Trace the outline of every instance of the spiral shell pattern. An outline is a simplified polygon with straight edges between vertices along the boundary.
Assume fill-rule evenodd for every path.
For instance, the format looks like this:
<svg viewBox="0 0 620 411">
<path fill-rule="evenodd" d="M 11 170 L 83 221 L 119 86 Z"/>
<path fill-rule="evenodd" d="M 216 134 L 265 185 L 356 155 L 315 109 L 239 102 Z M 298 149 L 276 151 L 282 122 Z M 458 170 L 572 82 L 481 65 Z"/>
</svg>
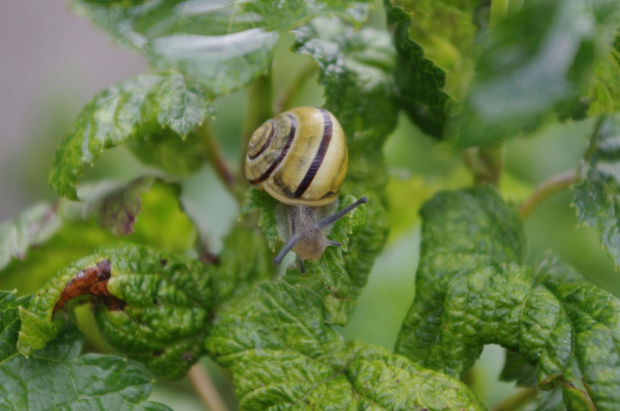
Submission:
<svg viewBox="0 0 620 411">
<path fill-rule="evenodd" d="M 260 184 L 268 193 L 281 202 L 291 205 L 321 206 L 335 201 L 345 176 L 348 159 L 344 132 L 336 118 L 327 110 L 310 107 L 299 107 L 281 114 L 266 122 L 254 132 L 249 143 L 245 167 L 246 175 L 251 184 Z"/>
</svg>

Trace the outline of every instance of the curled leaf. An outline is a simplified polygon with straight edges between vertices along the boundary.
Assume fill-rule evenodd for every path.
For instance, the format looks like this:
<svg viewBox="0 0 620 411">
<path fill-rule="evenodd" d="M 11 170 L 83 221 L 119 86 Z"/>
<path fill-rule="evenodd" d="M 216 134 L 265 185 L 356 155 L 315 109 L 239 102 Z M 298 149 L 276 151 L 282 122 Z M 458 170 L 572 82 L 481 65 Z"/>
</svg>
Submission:
<svg viewBox="0 0 620 411">
<path fill-rule="evenodd" d="M 101 333 L 109 343 L 132 358 L 145 363 L 152 371 L 168 378 L 177 378 L 185 375 L 190 366 L 197 361 L 202 352 L 202 341 L 210 323 L 209 312 L 213 303 L 213 297 L 210 285 L 211 279 L 207 267 L 197 261 L 144 247 L 134 246 L 121 246 L 113 248 L 103 249 L 70 265 L 56 275 L 43 290 L 39 291 L 28 306 L 20 310 L 22 325 L 18 345 L 19 351 L 28 356 L 35 350 L 42 348 L 57 337 L 65 320 L 56 313 L 61 309 L 73 307 L 77 303 L 91 300 L 97 304 L 95 314 Z"/>
<path fill-rule="evenodd" d="M 562 383 L 582 384 L 588 387 L 587 398 L 598 408 L 604 409 L 620 402 L 620 393 L 615 389 L 620 383 L 620 358 L 616 354 L 620 346 L 620 300 L 584 279 L 572 269 L 554 259 L 546 259 L 534 270 L 523 265 L 525 244 L 523 224 L 515 210 L 506 206 L 491 187 L 439 193 L 422 208 L 423 227 L 420 263 L 416 279 L 416 297 L 399 335 L 396 351 L 424 366 L 455 376 L 461 376 L 480 355 L 485 344 L 498 344 L 521 355 L 529 363 L 535 366 L 539 389 L 548 390 Z M 566 405 L 575 399 L 571 390 L 571 398 L 563 398 Z"/>
<path fill-rule="evenodd" d="M 61 196 L 74 200 L 78 199 L 75 185 L 85 166 L 94 162 L 103 150 L 122 145 L 131 141 L 143 141 L 158 135 L 165 129 L 170 129 L 180 140 L 205 120 L 207 115 L 212 109 L 211 104 L 201 89 L 189 81 L 179 73 L 170 71 L 156 74 L 141 74 L 109 88 L 99 93 L 82 109 L 73 127 L 61 142 L 57 150 L 49 179 L 52 188 Z"/>
<path fill-rule="evenodd" d="M 108 229 L 115 235 L 128 235 L 134 232 L 134 225 L 141 210 L 141 195 L 150 190 L 155 178 L 149 177 L 137 179 L 125 186 L 111 188 L 103 187 L 102 192 L 96 193 L 92 193 L 89 197 L 84 206 L 83 215 L 94 215 L 97 222 L 102 228 Z"/>
</svg>

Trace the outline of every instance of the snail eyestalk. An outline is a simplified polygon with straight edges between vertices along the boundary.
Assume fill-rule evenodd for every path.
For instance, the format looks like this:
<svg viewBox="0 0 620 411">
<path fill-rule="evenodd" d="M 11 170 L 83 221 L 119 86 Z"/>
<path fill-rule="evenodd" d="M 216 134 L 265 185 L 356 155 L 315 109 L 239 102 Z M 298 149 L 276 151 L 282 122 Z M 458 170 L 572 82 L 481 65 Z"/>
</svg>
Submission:
<svg viewBox="0 0 620 411">
<path fill-rule="evenodd" d="M 286 244 L 273 261 L 276 264 L 280 264 L 285 255 L 301 240 L 301 236 L 296 235 L 292 235 L 289 239 Z"/>
<path fill-rule="evenodd" d="M 318 228 L 324 228 L 333 224 L 337 221 L 343 217 L 348 213 L 359 206 L 368 202 L 367 197 L 362 197 L 355 202 L 346 207 L 329 217 L 322 221 L 318 223 Z"/>
</svg>

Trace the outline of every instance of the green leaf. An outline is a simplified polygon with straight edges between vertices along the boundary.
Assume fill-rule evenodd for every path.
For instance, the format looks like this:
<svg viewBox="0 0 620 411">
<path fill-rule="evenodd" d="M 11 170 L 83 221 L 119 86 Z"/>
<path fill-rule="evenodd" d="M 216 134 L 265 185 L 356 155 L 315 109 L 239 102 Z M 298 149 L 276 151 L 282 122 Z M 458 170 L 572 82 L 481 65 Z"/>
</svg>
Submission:
<svg viewBox="0 0 620 411">
<path fill-rule="evenodd" d="M 57 337 L 65 320 L 57 315 L 58 311 L 66 307 L 71 307 L 92 297 L 97 301 L 95 314 L 102 336 L 112 345 L 132 358 L 144 363 L 154 372 L 168 378 L 180 378 L 202 354 L 202 344 L 210 323 L 209 313 L 213 303 L 210 272 L 207 267 L 198 261 L 145 247 L 127 245 L 101 250 L 70 265 L 56 274 L 46 287 L 35 295 L 28 308 L 19 310 L 22 323 L 18 345 L 19 351 L 28 356 Z"/>
<path fill-rule="evenodd" d="M 271 66 L 272 54 L 278 38 L 278 31 L 284 32 L 307 23 L 315 17 L 336 15 L 358 25 L 366 19 L 369 6 L 367 1 L 323 0 L 308 2 L 298 0 L 283 2 L 256 0 L 241 2 L 227 0 L 211 4 L 200 4 L 190 0 L 175 0 L 155 2 L 137 1 L 124 1 L 78 0 L 73 3 L 75 10 L 80 14 L 91 19 L 99 26 L 110 33 L 122 45 L 141 52 L 152 65 L 164 68 L 173 68 L 198 81 L 212 98 L 246 87 L 260 75 L 268 72 Z"/>
<path fill-rule="evenodd" d="M 28 251 L 31 247 L 40 245 L 45 242 L 57 232 L 61 225 L 61 222 L 57 215 L 56 210 L 58 204 L 40 203 L 29 208 L 23 212 L 15 219 L 0 224 L 0 270 L 4 269 L 11 261 L 14 258 L 25 259 Z"/>
<path fill-rule="evenodd" d="M 129 142 L 128 146 L 134 156 L 140 160 L 143 164 L 151 165 L 160 168 L 170 175 L 185 177 L 190 175 L 199 170 L 205 165 L 208 159 L 208 145 L 205 127 L 199 127 L 189 132 L 187 136 L 181 137 L 171 129 L 164 129 L 159 132 L 152 135 L 146 140 L 134 141 Z"/>
<path fill-rule="evenodd" d="M 101 184 L 93 188 L 94 192 L 89 194 L 83 208 L 82 215 L 94 215 L 96 221 L 102 228 L 110 230 L 115 236 L 132 234 L 137 217 L 141 210 L 141 195 L 150 190 L 155 178 L 153 177 L 144 177 L 137 179 L 125 186 L 113 186 L 111 189 L 108 185 Z"/>
<path fill-rule="evenodd" d="M 421 209 L 423 221 L 421 255 L 416 281 L 416 299 L 406 318 L 397 343 L 397 351 L 421 365 L 458 377 L 476 361 L 485 344 L 497 344 L 522 355 L 525 360 L 535 366 L 539 389 L 548 390 L 561 383 L 582 384 L 588 387 L 589 398 L 599 410 L 620 402 L 620 394 L 616 388 L 620 382 L 620 357 L 616 354 L 620 348 L 620 300 L 584 279 L 572 269 L 554 259 L 544 259 L 535 271 L 523 265 L 525 245 L 523 224 L 515 210 L 505 205 L 500 197 L 490 188 L 477 188 L 455 192 L 445 192 L 437 195 Z M 563 398 L 567 407 L 574 399 L 571 391 L 571 398 Z"/>
<path fill-rule="evenodd" d="M 347 370 L 347 374 L 353 385 L 362 409 L 372 409 L 377 406 L 387 410 L 392 409 L 416 409 L 420 408 L 432 410 L 481 410 L 486 409 L 478 400 L 475 394 L 464 383 L 440 373 L 420 367 L 404 357 L 392 353 L 381 347 L 368 345 L 358 342 L 353 342 L 348 346 L 354 356 Z"/>
<path fill-rule="evenodd" d="M 608 54 L 619 19 L 620 3 L 609 0 L 590 2 L 579 0 L 536 0 L 525 2 L 520 10 L 510 14 L 499 24 L 488 32 L 481 41 L 481 50 L 476 69 L 476 77 L 464 103 L 462 111 L 447 127 L 460 147 L 488 144 L 535 128 L 555 111 L 565 111 L 588 86 L 596 64 Z"/>
<path fill-rule="evenodd" d="M 205 120 L 208 113 L 212 110 L 211 105 L 202 91 L 180 74 L 172 71 L 158 74 L 142 74 L 111 87 L 97 94 L 82 110 L 74 126 L 62 140 L 57 150 L 49 179 L 52 188 L 61 196 L 77 201 L 76 183 L 86 164 L 93 164 L 103 150 L 122 145 L 131 141 L 144 141 L 154 136 L 158 140 L 162 129 L 169 129 L 180 139 Z"/>
<path fill-rule="evenodd" d="M 17 307 L 28 304 L 30 297 L 15 298 L 15 294 L 0 290 L 0 409 L 85 409 L 100 410 L 117 409 L 140 410 L 170 410 L 162 404 L 145 401 L 151 392 L 151 384 L 139 368 L 118 357 L 90 354 L 79 356 L 82 346 L 80 333 L 75 327 L 70 325 L 62 329 L 58 338 L 44 349 L 33 352 L 29 359 L 17 353 L 16 343 L 20 321 Z"/>
<path fill-rule="evenodd" d="M 263 190 L 256 187 L 251 187 L 246 193 L 240 215 L 243 216 L 255 211 L 259 211 L 258 224 L 266 239 L 268 247 L 275 252 L 278 239 L 278 233 L 276 217 L 276 209 L 280 203 Z"/>
<path fill-rule="evenodd" d="M 16 297 L 15 292 L 0 291 L 0 365 L 19 354 L 16 346 L 18 338 L 18 333 L 21 325 L 18 313 L 18 307 L 27 305 L 32 298 L 29 296 Z"/>
<path fill-rule="evenodd" d="M 580 180 L 574 187 L 575 193 L 574 205 L 576 209 L 579 223 L 595 228 L 599 232 L 602 245 L 606 250 L 616 267 L 620 267 L 620 115 L 601 118 L 598 123 L 591 139 L 590 145 L 579 170 Z"/>
<path fill-rule="evenodd" d="M 614 46 L 605 58 L 602 58 L 594 68 L 594 74 L 590 86 L 586 94 L 586 100 L 588 104 L 588 113 L 590 116 L 620 111 L 620 34 L 618 34 Z"/>
<path fill-rule="evenodd" d="M 446 72 L 431 60 L 425 56 L 425 51 L 419 43 L 410 37 L 415 34 L 415 28 L 412 24 L 412 17 L 399 4 L 385 0 L 385 5 L 388 24 L 393 34 L 393 40 L 397 53 L 397 62 L 394 74 L 394 82 L 396 86 L 400 105 L 418 127 L 431 136 L 441 137 L 449 113 L 449 109 L 452 99 L 444 90 L 446 83 Z"/>
<path fill-rule="evenodd" d="M 423 50 L 424 56 L 435 63 L 439 67 L 446 72 L 445 92 L 460 101 L 473 73 L 472 47 L 478 30 L 475 19 L 476 8 L 483 8 L 479 1 L 469 0 L 393 0 L 391 6 L 393 8 L 398 7 L 409 16 L 411 23 L 408 29 L 409 40 L 419 44 Z M 401 41 L 406 39 L 397 39 Z"/>
<path fill-rule="evenodd" d="M 262 283 L 251 293 L 231 306 L 228 311 L 217 313 L 214 326 L 205 343 L 208 352 L 218 363 L 231 371 L 241 409 L 267 409 L 270 405 L 285 404 L 290 401 L 290 406 L 308 395 L 312 401 L 317 394 L 328 395 L 334 407 L 343 406 L 351 400 L 352 390 L 344 377 L 335 375 L 345 367 L 346 359 L 345 345 L 339 336 L 324 323 L 321 300 L 306 287 L 291 285 L 282 281 Z"/>
<path fill-rule="evenodd" d="M 352 184 L 345 187 L 345 192 L 352 193 L 355 199 L 365 194 L 368 198 L 368 203 L 364 206 L 365 220 L 360 217 L 351 221 L 351 230 L 352 234 L 348 242 L 347 250 L 343 250 L 343 258 L 346 270 L 349 274 L 352 284 L 352 291 L 350 297 L 356 300 L 368 281 L 368 277 L 374 265 L 375 260 L 383 248 L 386 242 L 389 228 L 382 194 L 367 190 L 364 186 Z M 348 323 L 356 306 L 341 295 L 335 294 L 333 301 L 343 304 L 341 310 L 345 315 L 340 323 L 344 324 Z"/>
<path fill-rule="evenodd" d="M 205 343 L 209 353 L 217 362 L 232 371 L 241 410 L 262 409 L 356 409 L 378 405 L 388 409 L 409 409 L 426 408 L 430 410 L 455 409 L 484 409 L 470 389 L 457 380 L 415 365 L 403 357 L 392 354 L 381 348 L 355 343 L 347 347 L 339 336 L 325 322 L 321 299 L 306 287 L 275 281 L 259 285 L 253 292 L 229 307 L 228 311 L 217 313 L 216 324 Z M 435 395 L 441 389 L 442 396 Z"/>
<path fill-rule="evenodd" d="M 214 294 L 219 304 L 234 295 L 240 295 L 248 292 L 248 287 L 259 281 L 271 279 L 274 274 L 273 256 L 259 232 L 244 228 L 242 224 L 238 224 L 227 236 L 224 241 L 224 246 L 217 263 L 217 269 L 213 270 L 213 280 Z"/>
</svg>

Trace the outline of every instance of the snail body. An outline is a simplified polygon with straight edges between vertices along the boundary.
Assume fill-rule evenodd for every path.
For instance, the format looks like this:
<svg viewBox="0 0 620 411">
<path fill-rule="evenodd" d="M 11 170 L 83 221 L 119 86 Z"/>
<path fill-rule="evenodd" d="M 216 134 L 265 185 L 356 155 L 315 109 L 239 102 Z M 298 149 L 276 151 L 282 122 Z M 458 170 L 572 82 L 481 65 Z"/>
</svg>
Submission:
<svg viewBox="0 0 620 411">
<path fill-rule="evenodd" d="M 345 134 L 337 119 L 327 110 L 310 107 L 300 107 L 285 112 L 267 121 L 256 130 L 250 140 L 247 153 L 245 166 L 246 176 L 251 184 L 258 185 L 284 205 L 285 218 L 279 218 L 279 233 L 287 233 L 288 241 L 274 261 L 278 264 L 289 249 L 295 251 L 302 271 L 304 260 L 315 261 L 319 259 L 327 246 L 338 246 L 338 243 L 328 240 L 325 233 L 334 222 L 356 207 L 367 201 L 365 197 L 329 217 L 325 217 L 326 211 L 334 207 L 346 173 L 348 158 Z"/>
</svg>

